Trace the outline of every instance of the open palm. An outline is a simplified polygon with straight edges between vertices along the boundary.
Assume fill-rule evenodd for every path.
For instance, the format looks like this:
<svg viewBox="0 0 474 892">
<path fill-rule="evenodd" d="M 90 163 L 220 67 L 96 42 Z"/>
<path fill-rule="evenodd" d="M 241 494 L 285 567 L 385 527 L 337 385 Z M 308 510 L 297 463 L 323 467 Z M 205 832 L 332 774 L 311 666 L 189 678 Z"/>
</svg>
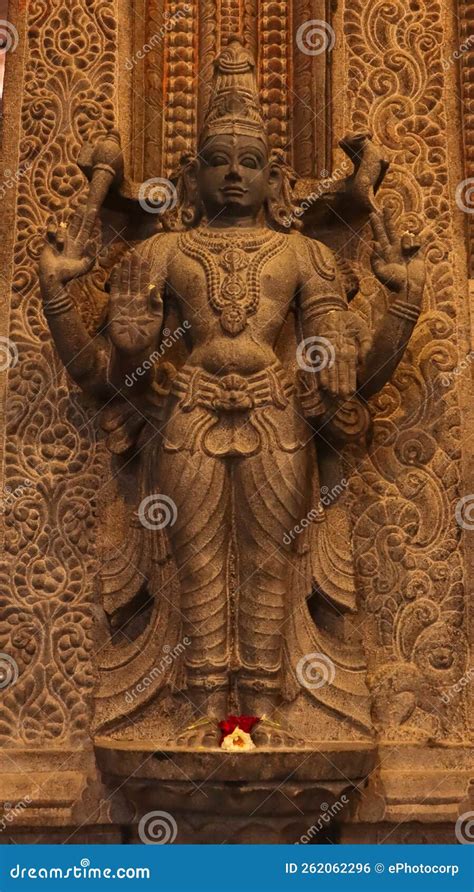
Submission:
<svg viewBox="0 0 474 892">
<path fill-rule="evenodd" d="M 58 226 L 52 225 L 48 228 L 47 239 L 40 258 L 40 277 L 47 281 L 52 280 L 63 284 L 86 273 L 92 268 L 98 248 L 97 240 L 93 234 L 96 220 L 96 213 L 95 209 L 85 212 L 83 207 L 78 207 L 74 213 L 68 226 L 61 222 Z"/>
<path fill-rule="evenodd" d="M 372 268 L 378 280 L 392 292 L 406 294 L 409 290 L 420 294 L 423 289 L 425 278 L 425 265 L 423 257 L 420 253 L 421 243 L 416 237 L 407 233 L 401 239 L 396 231 L 389 210 L 384 208 L 383 213 L 377 212 L 372 213 L 370 219 L 374 240 L 374 248 L 371 258 Z"/>
</svg>

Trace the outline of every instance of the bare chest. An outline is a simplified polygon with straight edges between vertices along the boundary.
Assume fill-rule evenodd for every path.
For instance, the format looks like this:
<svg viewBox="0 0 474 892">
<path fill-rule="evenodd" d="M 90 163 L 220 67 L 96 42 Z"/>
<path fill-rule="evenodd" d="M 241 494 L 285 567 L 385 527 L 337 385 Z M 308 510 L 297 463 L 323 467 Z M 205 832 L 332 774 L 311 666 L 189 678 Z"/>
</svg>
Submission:
<svg viewBox="0 0 474 892">
<path fill-rule="evenodd" d="M 224 332 L 234 336 L 243 330 L 253 317 L 263 323 L 274 317 L 276 322 L 285 316 L 296 289 L 297 272 L 287 236 L 267 230 L 260 230 L 244 237 L 226 234 L 211 235 L 205 230 L 196 230 L 182 235 L 178 238 L 177 250 L 169 271 L 168 281 L 177 299 L 188 313 L 194 311 L 200 315 L 217 317 Z"/>
</svg>

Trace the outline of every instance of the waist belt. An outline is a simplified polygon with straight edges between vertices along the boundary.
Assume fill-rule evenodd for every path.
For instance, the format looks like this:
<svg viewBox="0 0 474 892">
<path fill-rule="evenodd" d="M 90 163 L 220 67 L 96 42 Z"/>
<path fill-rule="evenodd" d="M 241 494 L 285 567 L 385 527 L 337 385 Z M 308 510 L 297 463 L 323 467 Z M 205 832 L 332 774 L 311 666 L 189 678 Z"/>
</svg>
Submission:
<svg viewBox="0 0 474 892">
<path fill-rule="evenodd" d="M 219 377 L 211 375 L 199 369 L 182 369 L 172 383 L 172 392 L 181 398 L 180 404 L 182 411 L 189 411 L 198 406 L 217 411 L 246 411 L 250 409 L 271 405 L 284 409 L 288 404 L 288 399 L 294 392 L 294 386 L 286 377 L 284 370 L 277 363 L 261 372 L 245 377 L 234 373 Z"/>
</svg>

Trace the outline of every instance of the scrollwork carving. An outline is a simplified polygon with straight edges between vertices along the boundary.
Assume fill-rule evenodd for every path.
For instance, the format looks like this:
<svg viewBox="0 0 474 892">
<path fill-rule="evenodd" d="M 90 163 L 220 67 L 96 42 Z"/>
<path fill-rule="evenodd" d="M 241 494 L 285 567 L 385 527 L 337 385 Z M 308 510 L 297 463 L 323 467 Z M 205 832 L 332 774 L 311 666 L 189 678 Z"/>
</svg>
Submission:
<svg viewBox="0 0 474 892">
<path fill-rule="evenodd" d="M 74 1 L 58 5 L 36 0 L 27 6 L 28 36 L 22 93 L 22 129 L 19 166 L 27 171 L 19 180 L 14 261 L 10 337 L 18 347 L 20 361 L 10 370 L 6 410 L 6 480 L 11 492 L 4 511 L 5 534 L 4 557 L 0 572 L 1 594 L 0 649 L 14 660 L 18 668 L 18 679 L 6 689 L 0 736 L 11 744 L 36 745 L 48 740 L 67 745 L 87 738 L 89 701 L 93 678 L 91 663 L 95 562 L 93 535 L 101 471 L 88 407 L 67 385 L 67 377 L 51 350 L 38 295 L 35 267 L 49 217 L 63 211 L 85 186 L 76 162 L 79 147 L 113 125 L 114 117 L 117 12 L 113 0 Z M 99 310 L 90 306 L 91 328 L 100 316 Z"/>
<path fill-rule="evenodd" d="M 467 645 L 462 629 L 464 613 L 458 527 L 455 518 L 455 505 L 459 495 L 459 416 L 453 371 L 457 364 L 454 323 L 456 311 L 452 269 L 449 258 L 453 235 L 447 192 L 447 149 L 442 67 L 443 30 L 440 3 L 412 4 L 348 4 L 345 13 L 345 31 L 349 55 L 350 118 L 354 127 L 371 131 L 376 139 L 390 150 L 392 162 L 383 187 L 384 199 L 407 231 L 429 231 L 426 253 L 431 279 L 427 284 L 427 304 L 414 335 L 406 361 L 400 367 L 394 379 L 373 402 L 377 413 L 371 450 L 359 467 L 353 486 L 360 501 L 354 539 L 359 577 L 372 627 L 367 646 L 378 649 L 372 660 L 371 682 L 376 722 L 383 736 L 394 736 L 401 725 L 401 735 L 444 738 L 454 734 L 449 709 L 440 694 L 456 682 L 465 670 Z M 367 304 L 363 286 L 353 306 L 365 315 Z M 361 244 L 361 263 L 366 261 L 367 245 Z"/>
</svg>

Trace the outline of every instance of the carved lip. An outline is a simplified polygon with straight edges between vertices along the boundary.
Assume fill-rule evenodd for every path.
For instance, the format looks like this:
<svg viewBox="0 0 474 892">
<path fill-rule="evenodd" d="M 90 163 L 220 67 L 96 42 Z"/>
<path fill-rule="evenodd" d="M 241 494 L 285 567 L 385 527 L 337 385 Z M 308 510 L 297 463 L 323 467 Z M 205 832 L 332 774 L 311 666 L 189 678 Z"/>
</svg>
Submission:
<svg viewBox="0 0 474 892">
<path fill-rule="evenodd" d="M 224 195 L 234 197 L 242 197 L 248 190 L 244 188 L 236 186 L 224 186 L 221 190 Z"/>
</svg>

